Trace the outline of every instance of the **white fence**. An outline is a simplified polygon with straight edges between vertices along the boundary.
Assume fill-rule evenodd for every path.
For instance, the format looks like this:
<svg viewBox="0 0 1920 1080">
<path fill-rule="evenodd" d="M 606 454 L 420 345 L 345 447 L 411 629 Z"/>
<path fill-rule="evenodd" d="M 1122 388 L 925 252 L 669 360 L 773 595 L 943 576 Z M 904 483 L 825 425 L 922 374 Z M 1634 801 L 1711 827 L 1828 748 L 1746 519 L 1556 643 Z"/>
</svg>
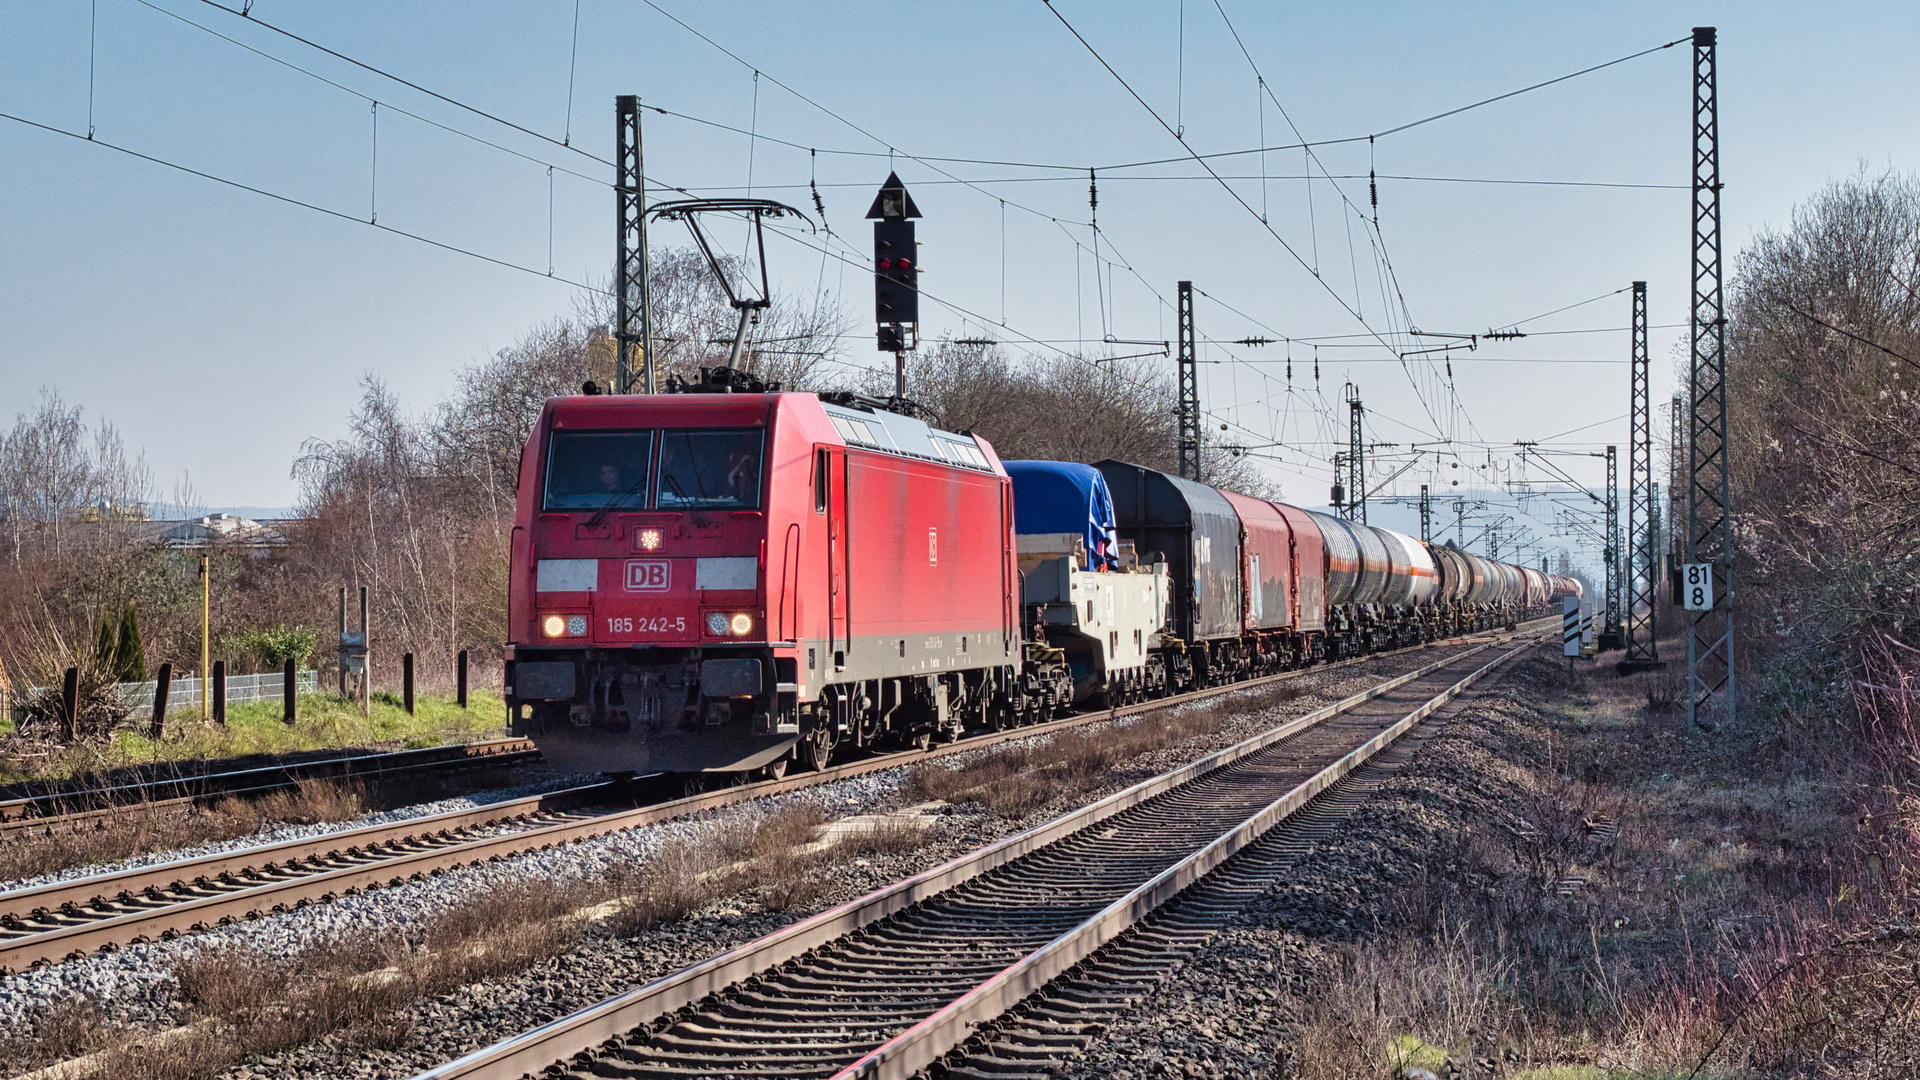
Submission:
<svg viewBox="0 0 1920 1080">
<path fill-rule="evenodd" d="M 229 705 L 260 700 L 279 699 L 284 693 L 284 674 L 278 672 L 250 675 L 228 675 L 225 681 L 226 701 Z M 114 689 L 129 706 L 131 717 L 150 717 L 157 680 L 115 684 Z M 198 712 L 201 705 L 203 683 L 198 675 L 171 679 L 167 709 L 190 709 Z M 318 679 L 317 668 L 295 672 L 296 693 L 317 693 Z M 6 711 L 10 716 L 24 711 L 24 703 L 17 697 Z M 27 695 L 40 695 L 48 688 L 31 688 Z"/>
</svg>

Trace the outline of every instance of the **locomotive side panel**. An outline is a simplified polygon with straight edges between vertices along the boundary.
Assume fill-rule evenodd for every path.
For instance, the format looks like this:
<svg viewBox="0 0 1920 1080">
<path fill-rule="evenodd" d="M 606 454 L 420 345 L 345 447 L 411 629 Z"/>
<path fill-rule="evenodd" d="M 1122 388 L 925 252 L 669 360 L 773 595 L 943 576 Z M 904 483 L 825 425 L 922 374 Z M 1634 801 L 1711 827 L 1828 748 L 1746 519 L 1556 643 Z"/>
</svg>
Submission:
<svg viewBox="0 0 1920 1080">
<path fill-rule="evenodd" d="M 851 642 L 846 670 L 836 673 L 834 682 L 918 675 L 1008 663 L 1011 651 L 1004 640 L 1005 611 L 997 586 L 1011 543 L 1002 515 L 1004 477 L 991 473 L 960 473 L 942 465 L 852 448 L 847 454 L 847 533 L 851 568 L 848 602 Z"/>
</svg>

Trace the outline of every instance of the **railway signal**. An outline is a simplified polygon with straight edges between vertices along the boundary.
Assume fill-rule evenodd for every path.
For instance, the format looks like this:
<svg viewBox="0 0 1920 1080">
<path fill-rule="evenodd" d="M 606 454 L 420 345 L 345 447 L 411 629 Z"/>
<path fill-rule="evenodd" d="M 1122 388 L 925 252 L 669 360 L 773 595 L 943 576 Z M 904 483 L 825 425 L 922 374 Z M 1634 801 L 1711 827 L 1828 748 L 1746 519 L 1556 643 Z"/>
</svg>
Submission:
<svg viewBox="0 0 1920 1080">
<path fill-rule="evenodd" d="M 877 342 L 878 350 L 892 352 L 896 355 L 896 396 L 905 397 L 905 353 L 917 344 L 919 260 L 913 219 L 922 216 L 896 173 L 891 173 L 878 192 L 866 217 L 874 220 L 874 251 Z"/>
</svg>

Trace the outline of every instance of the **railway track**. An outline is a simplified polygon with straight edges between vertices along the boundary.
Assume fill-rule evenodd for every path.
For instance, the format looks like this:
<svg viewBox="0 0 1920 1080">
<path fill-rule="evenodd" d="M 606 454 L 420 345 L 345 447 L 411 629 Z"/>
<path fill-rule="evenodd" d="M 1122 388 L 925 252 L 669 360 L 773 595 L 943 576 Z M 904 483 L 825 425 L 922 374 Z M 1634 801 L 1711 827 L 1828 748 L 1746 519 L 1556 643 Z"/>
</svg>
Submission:
<svg viewBox="0 0 1920 1080">
<path fill-rule="evenodd" d="M 1202 904 L 1220 890 L 1214 872 L 1329 789 L 1335 787 L 1483 676 L 1538 642 L 1511 640 L 1477 645 L 1043 825 L 579 1012 L 419 1075 L 415 1080 L 507 1080 L 534 1073 L 580 1077 L 909 1077 L 936 1063 L 967 1064 L 973 1076 L 1020 1073 L 1048 1052 L 1044 1041 L 995 1044 L 988 1027 L 1065 975 L 1084 981 L 1104 963 L 1126 971 L 1164 961 L 1168 950 L 1135 931 L 1155 910 L 1191 888 Z M 1068 1008 L 1064 1025 L 1036 1024 L 1081 1032 Z M 1100 1000 L 1098 986 L 1080 997 Z"/>
<path fill-rule="evenodd" d="M 457 868 L 658 822 L 1114 717 L 1139 714 L 1339 668 L 1439 647 L 1422 645 L 1129 706 L 975 737 L 926 750 L 894 753 L 810 773 L 662 801 L 648 798 L 645 781 L 596 784 L 474 808 L 64 881 L 0 895 L 0 974 L 57 963 L 128 945 L 161 940 L 425 878 Z"/>
<path fill-rule="evenodd" d="M 508 738 L 457 745 L 378 753 L 357 753 L 315 760 L 209 774 L 158 778 L 142 782 L 94 788 L 48 791 L 0 800 L 0 836 L 27 831 L 57 831 L 98 826 L 133 807 L 144 811 L 186 807 L 215 798 L 257 796 L 316 780 L 382 780 L 407 775 L 515 765 L 538 760 L 541 754 L 530 739 Z"/>
</svg>

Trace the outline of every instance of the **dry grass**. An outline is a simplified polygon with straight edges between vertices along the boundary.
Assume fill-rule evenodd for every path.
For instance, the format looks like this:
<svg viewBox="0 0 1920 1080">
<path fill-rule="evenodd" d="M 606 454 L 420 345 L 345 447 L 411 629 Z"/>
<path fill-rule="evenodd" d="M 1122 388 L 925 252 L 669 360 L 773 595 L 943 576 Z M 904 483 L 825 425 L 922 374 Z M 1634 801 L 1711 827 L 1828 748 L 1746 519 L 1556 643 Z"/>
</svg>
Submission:
<svg viewBox="0 0 1920 1080">
<path fill-rule="evenodd" d="M 366 810 L 364 794 L 357 785 L 307 780 L 296 788 L 273 792 L 254 800 L 226 798 L 208 808 L 129 806 L 124 812 L 100 819 L 98 825 L 48 834 L 24 831 L 0 839 L 0 880 L 34 876 L 75 867 L 108 863 L 138 855 L 249 835 L 270 824 L 305 824 L 346 820 Z"/>
<path fill-rule="evenodd" d="M 99 1005 L 92 1000 L 76 996 L 63 999 L 34 1016 L 24 1029 L 0 1036 L 0 1065 L 10 1075 L 89 1054 L 107 1044 L 111 1035 Z"/>
<path fill-rule="evenodd" d="M 1665 678 L 1625 680 L 1591 672 L 1540 722 L 1491 727 L 1485 757 L 1467 759 L 1503 818 L 1432 839 L 1415 874 L 1380 911 L 1380 935 L 1340 949 L 1316 986 L 1298 997 L 1297 1075 L 1303 1078 L 1398 1077 L 1425 1068 L 1438 1076 L 1581 1080 L 1615 1077 L 1912 1076 L 1920 1066 L 1920 838 L 1920 797 L 1877 793 L 1855 749 L 1803 733 L 1752 739 L 1735 732 L 1687 732 L 1673 722 Z M 1544 695 L 1549 676 L 1527 691 Z"/>
<path fill-rule="evenodd" d="M 821 810 L 808 804 L 794 802 L 758 817 L 739 816 L 693 837 L 673 840 L 636 870 L 616 872 L 615 882 L 623 898 L 610 923 L 616 933 L 626 936 L 685 919 L 709 903 L 750 891 L 767 911 L 784 911 L 812 905 L 830 886 L 821 871 L 843 853 L 837 846 L 819 851 L 807 848 L 814 831 L 829 819 Z"/>
<path fill-rule="evenodd" d="M 521 971 L 574 947 L 585 926 L 575 913 L 608 895 L 600 883 L 542 883 L 510 885 L 445 913 L 413 937 L 367 935 L 329 941 L 287 960 L 237 948 L 209 948 L 178 961 L 173 972 L 180 1000 L 190 1008 L 185 1025 L 162 1034 L 108 1029 L 86 1003 L 69 1003 L 37 1019 L 32 1032 L 0 1045 L 0 1061 L 44 1064 L 94 1053 L 87 1076 L 123 1080 L 207 1080 L 252 1057 L 276 1054 L 333 1034 L 370 1049 L 401 1046 L 411 1033 L 411 1005 L 482 980 Z"/>
<path fill-rule="evenodd" d="M 1080 795 L 1107 785 L 1116 766 L 1142 755 L 1218 732 L 1232 716 L 1264 709 L 1307 692 L 1293 683 L 1282 683 L 1246 697 L 1145 714 L 1134 721 L 1059 732 L 1044 741 L 1015 743 L 985 751 L 958 767 L 930 761 L 914 767 L 902 791 L 907 799 L 974 804 L 1005 818 L 1018 819 L 1057 800 Z"/>
<path fill-rule="evenodd" d="M 335 938 L 286 960 L 239 948 L 208 948 L 180 960 L 172 971 L 187 1012 L 183 1026 L 163 1033 L 110 1028 L 94 1006 L 77 998 L 39 1016 L 28 1030 L 0 1041 L 0 1061 L 27 1066 L 93 1055 L 81 1075 L 118 1080 L 210 1080 L 249 1058 L 277 1054 L 330 1035 L 367 1048 L 393 1048 L 407 1044 L 413 1004 L 485 980 L 521 972 L 574 948 L 591 925 L 583 915 L 613 905 L 608 927 L 624 935 L 679 921 L 718 899 L 749 896 L 771 912 L 811 906 L 833 885 L 832 867 L 861 855 L 904 853 L 924 840 L 924 826 L 888 820 L 822 845 L 812 839 L 828 816 L 816 807 L 797 802 L 758 816 L 736 816 L 668 845 L 635 871 L 574 883 L 529 882 L 507 886 L 442 913 L 408 934 L 381 933 Z"/>
</svg>

